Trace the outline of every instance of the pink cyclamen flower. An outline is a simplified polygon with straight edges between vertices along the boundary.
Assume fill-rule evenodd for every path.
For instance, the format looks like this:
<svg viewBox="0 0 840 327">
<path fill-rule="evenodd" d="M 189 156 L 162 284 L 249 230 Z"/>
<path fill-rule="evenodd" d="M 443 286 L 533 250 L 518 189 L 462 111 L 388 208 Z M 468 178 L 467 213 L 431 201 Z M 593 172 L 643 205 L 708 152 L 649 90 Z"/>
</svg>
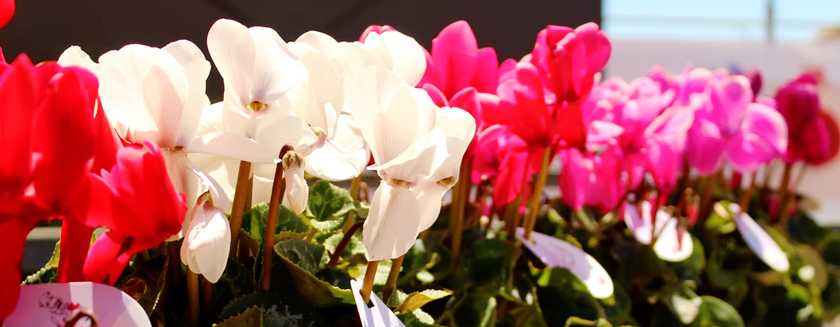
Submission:
<svg viewBox="0 0 840 327">
<path fill-rule="evenodd" d="M 710 83 L 705 93 L 692 99 L 698 106 L 693 124 L 688 134 L 688 162 L 703 175 L 712 174 L 720 168 L 726 158 L 738 172 L 750 172 L 767 162 L 784 154 L 787 148 L 788 129 L 781 115 L 770 107 L 752 102 L 753 97 L 749 81 L 744 76 L 730 76 L 718 81 Z"/>
<path fill-rule="evenodd" d="M 833 118 L 822 112 L 817 85 L 817 79 L 813 75 L 805 74 L 779 89 L 775 98 L 777 105 L 777 109 L 786 122 L 789 130 L 789 138 L 788 151 L 785 157 L 785 161 L 790 163 L 800 161 L 804 161 L 809 164 L 819 164 L 827 161 L 837 152 L 837 125 Z"/>
<path fill-rule="evenodd" d="M 494 47 L 478 48 L 476 38 L 468 23 L 462 20 L 453 23 L 444 28 L 432 42 L 431 54 L 427 54 L 427 68 L 425 74 L 418 85 L 423 86 L 429 84 L 440 90 L 446 99 L 450 99 L 463 90 L 469 87 L 475 88 L 477 92 L 495 94 L 498 83 L 498 60 Z"/>
</svg>

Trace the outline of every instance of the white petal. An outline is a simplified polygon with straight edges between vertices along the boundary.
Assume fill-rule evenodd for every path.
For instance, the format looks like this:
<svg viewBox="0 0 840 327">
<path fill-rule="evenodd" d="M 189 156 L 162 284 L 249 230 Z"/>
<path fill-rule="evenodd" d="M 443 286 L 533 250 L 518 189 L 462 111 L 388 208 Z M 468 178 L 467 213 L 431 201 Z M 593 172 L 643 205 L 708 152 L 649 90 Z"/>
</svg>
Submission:
<svg viewBox="0 0 840 327">
<path fill-rule="evenodd" d="M 422 78 L 426 69 L 426 60 L 424 51 L 422 46 L 413 38 L 396 31 L 386 31 L 380 35 L 383 42 L 389 51 L 392 62 L 392 70 L 406 81 L 408 85 L 416 86 Z"/>
<path fill-rule="evenodd" d="M 222 120 L 223 118 L 224 102 L 217 102 L 217 103 L 204 107 L 201 112 L 200 122 L 195 133 L 196 136 L 200 136 L 209 133 L 221 131 L 225 131 Z"/>
<path fill-rule="evenodd" d="M 371 66 L 361 71 L 359 77 L 355 79 L 346 89 L 345 110 L 353 115 L 354 119 L 359 125 L 362 130 L 368 129 L 372 126 L 380 111 L 385 111 L 390 103 L 395 93 L 402 88 L 408 88 L 408 86 L 396 75 L 381 67 L 375 66 Z M 370 143 L 371 139 L 365 135 L 365 139 Z"/>
<path fill-rule="evenodd" d="M 367 261 L 375 261 L 397 258 L 408 252 L 419 234 L 420 220 L 416 218 L 416 214 L 420 209 L 414 194 L 409 189 L 402 187 L 392 187 L 382 182 L 375 192 L 368 217 L 365 221 L 363 231 L 363 240 L 366 250 Z"/>
<path fill-rule="evenodd" d="M 214 179 L 197 167 L 191 165 L 190 169 L 199 179 L 202 186 L 206 187 L 211 197 L 214 206 L 223 212 L 227 212 L 231 210 L 230 205 L 231 207 L 230 199 L 220 184 Z"/>
<path fill-rule="evenodd" d="M 442 204 L 444 193 L 451 187 L 445 187 L 433 181 L 422 183 L 412 188 L 412 190 L 418 199 L 420 210 L 418 214 L 420 222 L 419 230 L 424 231 L 432 226 L 439 216 Z"/>
<path fill-rule="evenodd" d="M 254 170 L 253 182 L 252 199 L 251 205 L 264 202 L 266 203 L 270 202 L 276 166 L 274 165 L 263 164 L 252 166 Z M 283 205 L 285 205 L 285 196 Z"/>
<path fill-rule="evenodd" d="M 741 211 L 737 205 L 734 204 L 729 207 L 735 217 L 735 222 L 738 230 L 749 247 L 753 250 L 755 254 L 771 268 L 782 273 L 788 271 L 790 265 L 787 256 L 778 245 L 761 226 L 746 213 Z"/>
<path fill-rule="evenodd" d="M 363 134 L 369 145 L 376 161 L 380 163 L 388 162 L 403 152 L 420 137 L 428 133 L 434 124 L 435 112 L 430 113 L 421 109 L 417 101 L 412 94 L 411 88 L 402 83 L 397 89 L 385 108 L 381 108 L 370 117 L 361 118 L 365 114 L 360 112 L 354 116 L 359 124 Z"/>
<path fill-rule="evenodd" d="M 319 52 L 323 53 L 330 61 L 333 67 L 338 71 L 343 71 L 347 59 L 347 55 L 341 45 L 333 38 L 327 34 L 315 31 L 307 31 L 296 39 L 294 43 L 304 44 Z"/>
<path fill-rule="evenodd" d="M 99 65 L 94 62 L 89 55 L 78 46 L 71 46 L 64 51 L 59 57 L 57 61 L 58 64 L 63 67 L 70 66 L 78 66 L 89 70 L 95 74 L 98 75 L 100 71 Z"/>
<path fill-rule="evenodd" d="M 650 244 L 654 231 L 651 213 L 652 208 L 650 202 L 644 200 L 641 204 L 641 209 L 627 202 L 623 203 L 624 217 L 625 223 L 636 239 L 643 244 Z"/>
<path fill-rule="evenodd" d="M 193 165 L 211 177 L 222 190 L 218 195 L 225 194 L 228 199 L 228 204 L 232 199 L 235 191 L 235 187 L 237 180 L 240 160 L 214 155 L 195 153 L 191 153 L 189 157 Z M 253 167 L 259 165 L 251 165 Z M 218 200 L 214 199 L 214 203 Z"/>
<path fill-rule="evenodd" d="M 197 215 L 192 225 L 187 237 L 191 239 L 188 250 L 194 253 L 196 263 L 201 273 L 210 281 L 216 283 L 224 271 L 227 261 L 225 256 L 219 254 L 228 253 L 230 248 L 230 228 L 228 220 L 222 212 L 216 208 L 211 208 L 205 211 L 203 215 Z"/>
<path fill-rule="evenodd" d="M 205 134 L 196 138 L 192 141 L 187 149 L 190 153 L 199 153 L 212 154 L 237 159 L 254 163 L 274 163 L 277 159 L 277 154 L 264 147 L 253 140 L 242 135 L 221 131 Z"/>
<path fill-rule="evenodd" d="M 266 117 L 258 122 L 254 139 L 261 145 L 273 153 L 273 157 L 277 158 L 282 147 L 287 144 L 294 146 L 296 151 L 306 156 L 319 141 L 319 139 L 308 125 L 303 120 L 298 117 L 292 116 L 273 116 L 271 117 Z"/>
<path fill-rule="evenodd" d="M 445 108 L 437 109 L 436 127 L 441 129 L 446 136 L 446 147 L 447 151 L 450 155 L 432 175 L 429 179 L 436 181 L 450 177 L 455 177 L 455 182 L 459 179 L 460 168 L 463 157 L 471 141 L 475 134 L 476 126 L 475 120 L 471 114 L 459 108 Z"/>
<path fill-rule="evenodd" d="M 677 220 L 666 213 L 660 210 L 657 216 L 657 222 L 659 233 L 656 243 L 654 245 L 654 251 L 661 260 L 672 262 L 680 262 L 685 260 L 690 257 L 694 250 L 693 245 L 694 245 L 692 237 L 687 230 L 680 231 L 677 227 L 678 225 Z M 678 233 L 683 235 L 678 239 Z"/>
<path fill-rule="evenodd" d="M 250 95 L 250 91 L 254 82 L 252 76 L 257 67 L 255 62 L 256 50 L 253 37 L 245 26 L 235 21 L 227 19 L 221 19 L 214 23 L 208 34 L 207 41 L 209 53 L 215 65 L 225 82 L 226 93 L 228 88 L 235 94 L 241 97 Z"/>
<path fill-rule="evenodd" d="M 301 55 L 299 60 L 306 68 L 308 73 L 306 81 L 315 99 L 316 108 L 309 108 L 295 107 L 295 114 L 299 116 L 311 125 L 320 127 L 326 131 L 330 130 L 332 126 L 326 125 L 324 114 L 327 104 L 332 104 L 332 108 L 342 108 L 344 101 L 344 88 L 342 72 L 338 71 L 332 64 L 329 58 L 319 52 L 312 51 Z"/>
<path fill-rule="evenodd" d="M 111 51 L 100 58 L 102 71 L 99 77 L 100 83 L 100 97 L 104 108 L 110 119 L 126 126 L 134 133 L 134 142 L 149 140 L 154 141 L 162 147 L 170 147 L 175 145 L 184 104 L 188 95 L 189 87 L 185 73 L 176 59 L 166 51 L 142 45 L 130 44 L 117 51 Z"/>
<path fill-rule="evenodd" d="M 284 172 L 284 176 L 286 187 L 284 197 L 284 204 L 290 209 L 297 214 L 301 213 L 305 210 L 308 199 L 308 185 L 304 177 L 304 170 L 301 166 L 294 168 L 290 168 Z"/>
<path fill-rule="evenodd" d="M 523 244 L 549 267 L 562 267 L 568 269 L 584 283 L 595 298 L 601 299 L 610 297 L 613 293 L 614 289 L 613 283 L 609 275 L 601 265 L 590 255 L 578 248 L 566 242 L 556 238 L 535 232 L 529 234 L 535 243 L 530 243 L 532 242 L 523 238 L 524 231 L 521 227 L 517 229 L 517 236 Z"/>
<path fill-rule="evenodd" d="M 354 151 L 346 153 L 334 145 L 332 141 L 327 141 L 324 146 L 314 149 L 306 158 L 306 171 L 312 175 L 319 178 L 331 181 L 339 181 L 351 179 L 363 172 L 368 162 L 368 153 L 365 148 L 361 147 Z"/>
<path fill-rule="evenodd" d="M 446 139 L 444 134 L 440 129 L 436 128 L 429 133 L 425 135 L 412 144 L 403 152 L 391 160 L 386 162 L 368 167 L 372 170 L 377 170 L 380 176 L 387 181 L 391 178 L 407 181 L 411 184 L 416 184 L 423 178 L 430 176 L 446 159 L 450 157 L 446 150 Z"/>
<path fill-rule="evenodd" d="M 306 74 L 306 70 L 302 65 L 291 58 L 281 47 L 281 43 L 286 45 L 273 29 L 262 27 L 253 27 L 248 30 L 253 38 L 256 48 L 254 63 L 255 70 L 250 77 L 253 81 L 250 96 L 245 103 L 255 100 L 270 104 L 276 101 Z"/>
<path fill-rule="evenodd" d="M 380 35 L 377 33 L 369 33 L 364 42 L 364 49 L 374 58 L 377 65 L 392 71 L 393 63 L 390 51 Z"/>
<path fill-rule="evenodd" d="M 205 59 L 204 55 L 198 47 L 190 41 L 184 40 L 179 40 L 166 45 L 161 49 L 171 54 L 177 60 L 184 70 L 189 86 L 189 93 L 184 108 L 181 119 L 180 130 L 177 145 L 186 146 L 196 133 L 204 103 L 208 99 L 205 93 L 206 85 L 206 80 L 210 71 L 210 63 Z"/>
</svg>

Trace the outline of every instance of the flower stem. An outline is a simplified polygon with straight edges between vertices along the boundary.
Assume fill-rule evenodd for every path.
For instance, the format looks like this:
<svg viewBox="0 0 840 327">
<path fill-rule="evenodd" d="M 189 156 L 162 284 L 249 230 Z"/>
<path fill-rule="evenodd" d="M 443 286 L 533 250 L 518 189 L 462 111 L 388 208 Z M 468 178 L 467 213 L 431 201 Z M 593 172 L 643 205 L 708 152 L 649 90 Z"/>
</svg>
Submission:
<svg viewBox="0 0 840 327">
<path fill-rule="evenodd" d="M 214 285 L 210 281 L 203 277 L 202 276 L 203 284 L 203 302 L 204 310 L 205 314 L 214 312 Z"/>
<path fill-rule="evenodd" d="M 383 289 L 383 301 L 388 303 L 396 287 L 396 283 L 398 278 L 405 255 L 402 255 L 392 261 L 392 265 L 388 277 L 387 281 Z"/>
<path fill-rule="evenodd" d="M 361 294 L 363 299 L 365 303 L 369 303 L 371 293 L 378 265 L 378 261 L 370 261 L 367 265 L 365 276 L 361 290 Z"/>
<path fill-rule="evenodd" d="M 516 199 L 506 205 L 504 210 L 505 218 L 505 224 L 508 236 L 507 237 L 512 240 L 516 240 L 515 235 L 517 228 L 519 224 L 520 215 L 519 214 L 521 205 L 522 197 L 522 193 L 520 193 Z"/>
<path fill-rule="evenodd" d="M 715 174 L 706 178 L 706 183 L 703 187 L 703 192 L 701 196 L 702 200 L 699 215 L 700 219 L 705 219 L 708 215 L 711 209 L 712 209 L 714 190 L 715 183 L 717 182 L 719 175 Z"/>
<path fill-rule="evenodd" d="M 342 254 L 346 248 L 355 233 L 364 223 L 364 221 L 359 221 L 351 225 L 351 226 L 343 236 L 342 240 L 340 242 L 337 246 L 334 252 L 331 256 L 330 260 L 328 264 L 329 267 L 335 267 L 340 259 Z"/>
<path fill-rule="evenodd" d="M 189 318 L 189 326 L 194 327 L 198 326 L 200 321 L 199 289 L 198 275 L 188 268 L 187 271 L 187 279 Z"/>
<path fill-rule="evenodd" d="M 360 193 L 360 189 L 362 181 L 362 176 L 360 173 L 359 175 L 352 179 L 350 189 L 350 194 L 354 201 L 359 201 Z"/>
<path fill-rule="evenodd" d="M 263 255 L 263 269 L 260 287 L 261 291 L 268 292 L 271 284 L 271 275 L 273 255 L 275 230 L 276 230 L 276 221 L 279 207 L 285 192 L 286 184 L 284 178 L 284 168 L 282 162 L 276 165 L 275 173 L 268 210 L 268 214 L 265 229 Z M 289 150 L 293 150 L 293 146 L 286 145 L 280 150 L 279 158 L 282 159 Z"/>
<path fill-rule="evenodd" d="M 450 230 L 452 237 L 452 254 L 455 259 L 459 256 L 461 244 L 463 227 L 463 223 L 466 205 L 470 201 L 471 185 L 471 177 L 472 165 L 472 161 L 466 158 L 461 163 L 458 181 L 453 192 L 453 200 L 450 209 Z"/>
<path fill-rule="evenodd" d="M 790 207 L 795 203 L 796 197 L 796 189 L 803 178 L 805 172 L 805 168 L 804 163 L 801 169 L 794 182 L 793 189 L 788 191 L 788 187 L 785 187 L 786 193 L 784 198 L 783 202 L 779 202 L 779 221 L 783 230 L 787 230 L 788 226 L 789 215 Z M 792 163 L 786 167 L 786 174 L 788 166 L 792 167 Z"/>
<path fill-rule="evenodd" d="M 789 188 L 793 165 L 790 163 L 785 163 L 784 169 L 781 182 L 777 190 L 776 197 L 777 203 L 780 209 L 783 209 L 782 206 L 785 202 L 787 196 L 788 188 Z M 781 217 L 781 211 L 780 211 L 778 217 Z"/>
<path fill-rule="evenodd" d="M 236 257 L 238 245 L 238 239 L 246 204 L 246 200 L 249 187 L 249 182 L 251 166 L 251 163 L 247 161 L 241 161 L 239 167 L 239 168 L 230 218 L 231 236 L 231 244 L 229 256 L 234 259 Z"/>
<path fill-rule="evenodd" d="M 539 210 L 540 201 L 546 181 L 551 158 L 551 148 L 545 148 L 541 168 L 537 178 L 533 192 L 531 196 L 526 218 L 524 222 L 524 238 L 529 239 L 531 232 L 535 226 L 536 221 Z"/>
<path fill-rule="evenodd" d="M 757 179 L 758 173 L 757 171 L 752 174 L 751 178 L 750 185 L 746 191 L 742 195 L 739 204 L 742 211 L 747 211 L 749 203 L 750 203 L 752 196 L 754 192 L 757 187 Z"/>
</svg>

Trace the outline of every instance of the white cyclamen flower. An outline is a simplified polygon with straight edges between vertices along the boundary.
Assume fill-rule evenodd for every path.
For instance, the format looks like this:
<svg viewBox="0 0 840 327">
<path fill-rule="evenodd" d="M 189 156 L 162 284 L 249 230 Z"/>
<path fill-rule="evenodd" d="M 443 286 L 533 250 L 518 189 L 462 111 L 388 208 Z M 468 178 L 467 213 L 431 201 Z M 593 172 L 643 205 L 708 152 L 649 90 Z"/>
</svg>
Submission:
<svg viewBox="0 0 840 327">
<path fill-rule="evenodd" d="M 184 237 L 180 252 L 181 259 L 188 267 L 192 271 L 197 274 L 201 274 L 212 283 L 216 283 L 224 272 L 228 259 L 226 255 L 230 250 L 231 236 L 229 223 L 224 213 L 231 206 L 228 199 L 223 193 L 219 194 L 220 187 L 209 177 L 202 173 L 198 175 L 205 185 L 210 187 L 206 197 L 202 197 L 190 211 L 188 218 L 189 227 Z"/>
<path fill-rule="evenodd" d="M 383 180 L 373 197 L 370 213 L 365 222 L 363 233 L 368 260 L 395 259 L 408 251 L 421 231 L 429 227 L 435 220 L 439 209 L 427 208 L 434 206 L 439 208 L 443 193 L 457 181 L 461 158 L 474 133 L 475 121 L 468 113 L 456 108 L 437 108 L 424 91 L 412 88 L 396 75 L 386 69 L 375 66 L 365 70 L 348 96 L 348 106 L 352 109 L 377 164 L 371 168 L 377 171 Z"/>
</svg>

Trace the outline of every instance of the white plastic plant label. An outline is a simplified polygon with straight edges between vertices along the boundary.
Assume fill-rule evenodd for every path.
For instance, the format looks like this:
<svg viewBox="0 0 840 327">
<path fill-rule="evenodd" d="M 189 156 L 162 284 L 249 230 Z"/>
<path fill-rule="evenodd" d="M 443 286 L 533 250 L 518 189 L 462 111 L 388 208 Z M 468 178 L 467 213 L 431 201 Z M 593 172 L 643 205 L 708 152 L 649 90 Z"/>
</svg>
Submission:
<svg viewBox="0 0 840 327">
<path fill-rule="evenodd" d="M 4 322 L 3 327 L 57 326 L 62 327 L 77 311 L 86 310 L 92 311 L 101 326 L 142 327 L 151 327 L 150 321 L 144 310 L 136 300 L 120 290 L 107 285 L 88 282 L 75 282 L 71 283 L 59 283 L 39 284 L 22 286 L 18 302 L 15 310 Z M 90 326 L 90 320 L 82 317 L 75 326 L 82 327 Z"/>
<path fill-rule="evenodd" d="M 568 269 L 584 283 L 595 298 L 608 298 L 614 293 L 614 285 L 609 275 L 603 267 L 591 256 L 580 249 L 562 240 L 536 232 L 532 232 L 530 236 L 533 241 L 533 243 L 523 237 L 524 231 L 520 226 L 517 231 L 517 236 L 522 243 L 533 253 L 549 267 L 560 267 Z"/>
<path fill-rule="evenodd" d="M 363 300 L 360 292 L 361 284 L 355 280 L 351 280 L 351 287 L 356 303 L 357 310 L 363 327 L 405 327 L 405 326 L 387 305 L 372 292 L 370 297 L 372 305 L 370 308 Z"/>
</svg>

